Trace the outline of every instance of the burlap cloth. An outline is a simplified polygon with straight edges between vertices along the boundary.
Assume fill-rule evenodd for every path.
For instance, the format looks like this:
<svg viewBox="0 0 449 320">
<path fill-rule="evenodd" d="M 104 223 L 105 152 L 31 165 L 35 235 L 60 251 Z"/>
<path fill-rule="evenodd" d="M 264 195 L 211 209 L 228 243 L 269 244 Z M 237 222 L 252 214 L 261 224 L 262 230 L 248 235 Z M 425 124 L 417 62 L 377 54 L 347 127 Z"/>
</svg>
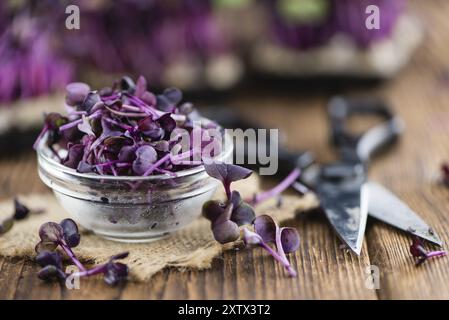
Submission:
<svg viewBox="0 0 449 320">
<path fill-rule="evenodd" d="M 132 244 L 116 242 L 104 239 L 88 232 L 83 231 L 80 245 L 73 249 L 80 260 L 93 263 L 101 263 L 108 260 L 110 256 L 127 250 L 131 254 L 124 261 L 130 268 L 131 279 L 138 281 L 146 281 L 159 271 L 167 267 L 176 267 L 180 269 L 205 269 L 210 267 L 213 258 L 221 254 L 223 250 L 232 249 L 232 245 L 223 246 L 216 242 L 213 238 L 209 222 L 201 217 L 185 228 L 165 238 L 150 243 Z M 48 221 L 60 222 L 67 215 L 57 202 L 53 194 L 33 194 L 19 197 L 23 203 L 34 209 L 41 208 L 45 209 L 45 213 L 37 214 L 32 214 L 25 220 L 17 221 L 9 232 L 0 237 L 0 255 L 10 257 L 26 257 L 31 259 L 35 257 L 34 247 L 38 241 L 38 230 L 41 224 Z M 257 214 L 270 214 L 279 222 L 293 218 L 298 211 L 309 209 L 317 205 L 316 199 L 311 193 L 302 197 L 291 195 L 283 196 L 282 206 L 278 209 L 276 199 L 271 199 L 256 207 Z M 259 181 L 255 175 L 245 180 L 234 184 L 244 197 L 249 197 L 259 190 Z M 0 219 L 9 216 L 13 210 L 13 204 L 12 200 L 0 202 Z M 223 199 L 224 195 L 221 190 L 216 195 L 216 199 Z"/>
</svg>

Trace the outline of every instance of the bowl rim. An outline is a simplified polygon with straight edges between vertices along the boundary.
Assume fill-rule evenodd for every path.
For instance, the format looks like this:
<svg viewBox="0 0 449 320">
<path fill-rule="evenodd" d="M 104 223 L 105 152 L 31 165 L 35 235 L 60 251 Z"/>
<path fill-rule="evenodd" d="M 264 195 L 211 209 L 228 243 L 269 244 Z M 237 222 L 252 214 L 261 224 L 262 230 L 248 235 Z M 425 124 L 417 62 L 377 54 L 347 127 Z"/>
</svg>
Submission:
<svg viewBox="0 0 449 320">
<path fill-rule="evenodd" d="M 79 178 L 95 180 L 122 181 L 144 181 L 161 180 L 174 179 L 194 175 L 205 171 L 204 165 L 200 165 L 187 169 L 176 172 L 176 176 L 172 176 L 164 174 L 145 176 L 123 176 L 103 175 L 88 173 L 81 173 L 58 162 L 44 153 L 51 150 L 46 146 L 47 136 L 47 133 L 39 143 L 36 149 L 36 152 L 38 156 L 38 163 L 39 167 L 42 167 L 41 159 L 48 163 L 48 165 L 62 173 L 70 175 Z M 224 143 L 224 146 L 228 148 L 224 150 L 214 158 L 214 161 L 226 159 L 232 153 L 234 148 L 233 143 Z M 224 141 L 231 139 L 230 134 L 225 132 L 224 135 Z"/>
</svg>

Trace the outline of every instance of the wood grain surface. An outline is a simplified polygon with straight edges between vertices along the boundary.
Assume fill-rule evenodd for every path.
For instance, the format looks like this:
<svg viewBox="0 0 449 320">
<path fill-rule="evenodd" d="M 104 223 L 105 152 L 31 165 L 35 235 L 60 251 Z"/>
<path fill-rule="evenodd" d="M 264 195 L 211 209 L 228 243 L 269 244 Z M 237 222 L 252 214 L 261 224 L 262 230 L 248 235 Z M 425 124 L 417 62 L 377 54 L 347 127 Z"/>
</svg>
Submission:
<svg viewBox="0 0 449 320">
<path fill-rule="evenodd" d="M 262 249 L 231 251 L 216 259 L 211 269 L 203 271 L 182 271 L 170 269 L 157 274 L 149 283 L 141 284 L 131 283 L 113 288 L 106 286 L 99 277 L 82 281 L 81 290 L 68 290 L 56 284 L 46 284 L 36 278 L 37 267 L 30 261 L 0 258 L 0 299 L 414 299 L 449 299 L 449 258 L 436 259 L 416 268 L 409 252 L 410 239 L 403 233 L 376 221 L 369 220 L 361 256 L 357 257 L 340 248 L 340 244 L 324 217 L 318 211 L 300 215 L 285 224 L 297 227 L 301 237 L 301 248 L 290 259 L 299 273 L 298 278 L 288 278 L 280 267 Z M 237 108 L 244 115 L 254 117 L 266 126 L 279 127 L 288 137 L 287 145 L 293 150 L 308 149 L 313 151 L 319 161 L 332 160 L 333 154 L 328 146 L 325 104 L 332 94 L 372 94 L 385 97 L 404 120 L 406 128 L 403 138 L 393 149 L 373 161 L 370 172 L 370 178 L 385 185 L 396 193 L 433 226 L 444 242 L 449 244 L 449 190 L 438 181 L 440 164 L 449 159 L 449 18 L 449 0 L 410 1 L 412 11 L 426 24 L 426 40 L 409 65 L 396 79 L 373 86 L 347 86 L 339 84 L 325 88 L 309 90 L 308 86 L 301 83 L 285 88 L 272 88 L 268 83 L 258 87 L 244 88 L 218 101 Z M 49 192 L 37 177 L 35 156 L 31 153 L 9 157 L 3 149 L 0 164 L 0 197 L 4 198 L 27 192 Z M 369 290 L 365 284 L 368 275 L 366 267 L 376 265 L 380 271 L 380 290 Z"/>
</svg>

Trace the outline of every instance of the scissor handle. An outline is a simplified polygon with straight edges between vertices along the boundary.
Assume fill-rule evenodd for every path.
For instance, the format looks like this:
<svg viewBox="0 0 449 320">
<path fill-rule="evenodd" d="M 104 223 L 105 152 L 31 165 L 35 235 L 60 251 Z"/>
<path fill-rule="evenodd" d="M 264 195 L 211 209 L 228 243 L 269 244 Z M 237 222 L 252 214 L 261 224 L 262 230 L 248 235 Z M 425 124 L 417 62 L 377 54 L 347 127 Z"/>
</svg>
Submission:
<svg viewBox="0 0 449 320">
<path fill-rule="evenodd" d="M 403 130 L 403 123 L 398 117 L 394 115 L 385 102 L 378 100 L 370 100 L 362 99 L 358 100 L 339 97 L 333 97 L 329 103 L 328 110 L 332 128 L 331 135 L 332 143 L 339 148 L 342 159 L 346 161 L 366 163 L 375 152 L 395 141 Z M 379 116 L 384 118 L 384 122 L 370 129 L 362 135 L 354 135 L 348 132 L 345 126 L 346 120 L 352 115 L 369 116 Z"/>
</svg>

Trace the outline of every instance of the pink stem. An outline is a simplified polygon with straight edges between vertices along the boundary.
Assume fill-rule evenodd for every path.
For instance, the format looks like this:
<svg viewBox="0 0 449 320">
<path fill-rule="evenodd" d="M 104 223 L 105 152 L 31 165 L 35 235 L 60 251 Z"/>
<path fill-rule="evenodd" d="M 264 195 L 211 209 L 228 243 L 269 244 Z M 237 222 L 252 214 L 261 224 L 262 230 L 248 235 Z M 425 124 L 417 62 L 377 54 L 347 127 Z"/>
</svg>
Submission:
<svg viewBox="0 0 449 320">
<path fill-rule="evenodd" d="M 86 269 L 81 262 L 77 259 L 75 255 L 69 246 L 63 242 L 59 243 L 61 247 L 66 253 L 72 261 L 80 270 L 85 271 L 86 271 Z"/>
<path fill-rule="evenodd" d="M 301 171 L 297 168 L 295 168 L 287 177 L 276 186 L 273 188 L 264 192 L 257 194 L 252 201 L 248 201 L 254 206 L 257 205 L 266 200 L 272 197 L 281 193 L 294 183 L 299 176 Z"/>
</svg>

